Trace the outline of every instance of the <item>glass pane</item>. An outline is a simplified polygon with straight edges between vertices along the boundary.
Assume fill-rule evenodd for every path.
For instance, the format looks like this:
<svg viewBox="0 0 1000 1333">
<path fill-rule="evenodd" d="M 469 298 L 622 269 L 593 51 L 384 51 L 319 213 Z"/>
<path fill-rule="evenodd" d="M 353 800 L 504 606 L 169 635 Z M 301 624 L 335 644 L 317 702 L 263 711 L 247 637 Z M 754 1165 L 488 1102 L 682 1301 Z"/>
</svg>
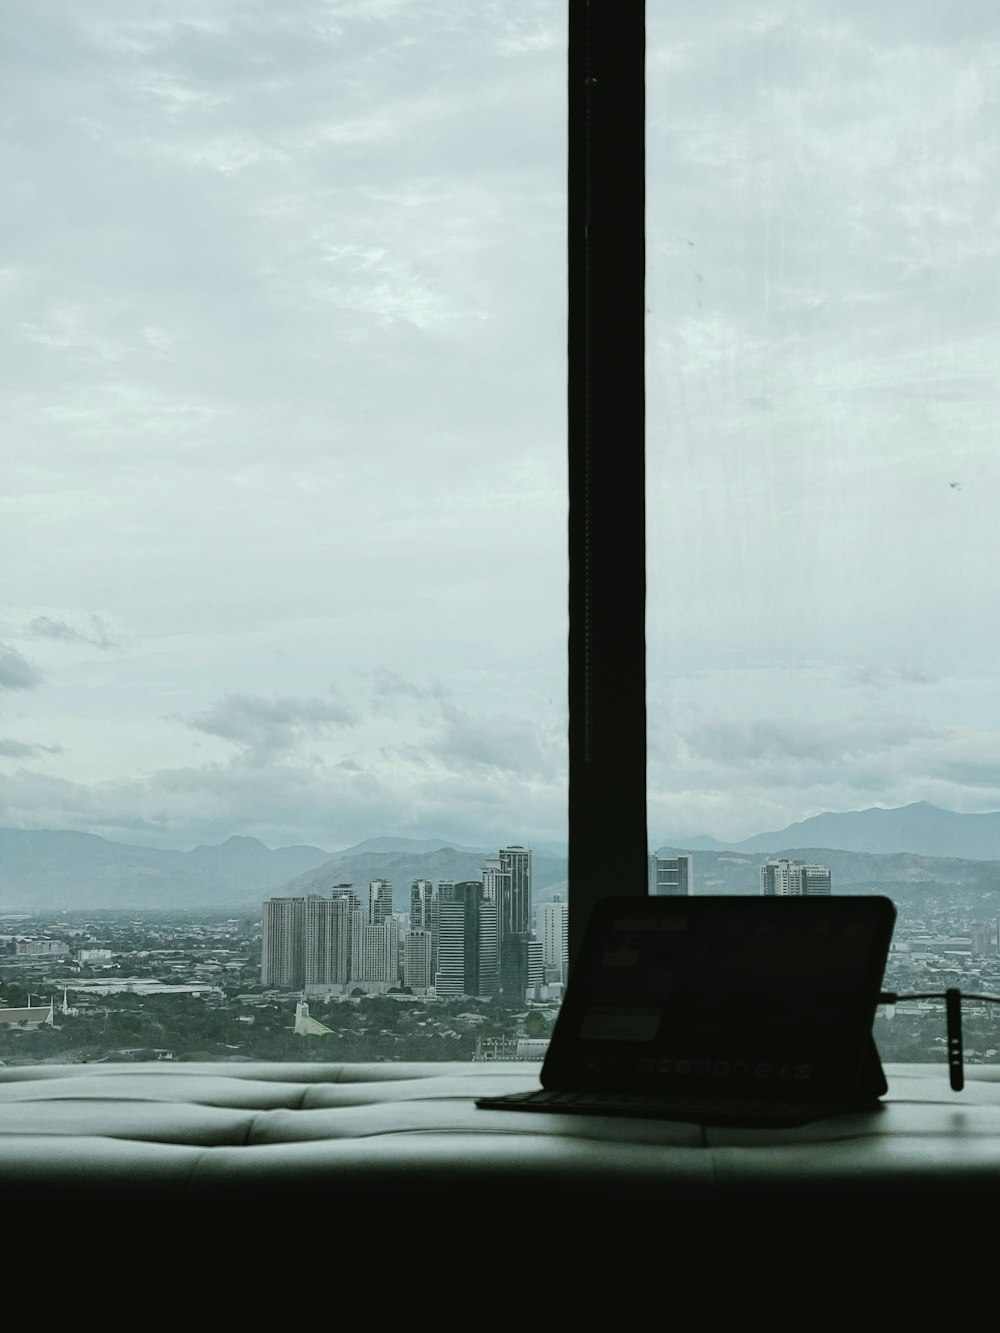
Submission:
<svg viewBox="0 0 1000 1333">
<path fill-rule="evenodd" d="M 999 808 L 997 657 L 996 466 L 997 254 L 1000 14 L 987 4 L 713 3 L 696 6 L 653 0 L 649 6 L 649 808 L 651 844 L 693 854 L 694 892 L 758 892 L 762 862 L 783 858 L 829 869 L 833 892 L 886 892 L 900 911 L 890 986 L 939 991 L 958 975 L 963 989 L 997 990 L 997 821 L 981 817 Z M 945 1035 L 939 1005 L 920 1058 Z"/>
<path fill-rule="evenodd" d="M 367 993 L 401 983 L 414 882 L 483 882 L 483 864 L 515 844 L 533 850 L 533 882 L 518 925 L 524 976 L 537 907 L 565 888 L 565 13 L 554 0 L 508 5 L 290 2 L 56 1 L 4 9 L 6 405 L 0 545 L 0 739 L 1 911 L 30 918 L 0 921 L 0 1003 L 22 1003 L 28 990 L 82 1009 L 80 982 L 126 976 L 209 989 L 210 1001 L 173 996 L 203 1018 L 148 1020 L 148 1005 L 111 999 L 136 1020 L 103 1045 L 138 1049 L 349 1058 L 371 1053 L 374 1033 L 403 1058 L 472 1055 L 481 1024 L 407 1018 L 405 1042 L 384 1012 L 334 1022 L 326 1001 L 311 1011 L 343 1039 L 291 1034 L 300 967 L 271 1015 L 237 994 L 260 995 L 262 902 L 271 897 L 323 896 L 351 880 L 370 933 L 348 978 Z M 70 1015 L 61 1034 L 27 1034 L 20 1048 L 72 1049 Z M 337 943 L 308 938 L 314 970 L 333 976 Z M 57 965 L 37 961 L 48 942 L 67 946 Z M 519 1030 L 506 1017 L 489 1031 L 509 1041 Z"/>
</svg>

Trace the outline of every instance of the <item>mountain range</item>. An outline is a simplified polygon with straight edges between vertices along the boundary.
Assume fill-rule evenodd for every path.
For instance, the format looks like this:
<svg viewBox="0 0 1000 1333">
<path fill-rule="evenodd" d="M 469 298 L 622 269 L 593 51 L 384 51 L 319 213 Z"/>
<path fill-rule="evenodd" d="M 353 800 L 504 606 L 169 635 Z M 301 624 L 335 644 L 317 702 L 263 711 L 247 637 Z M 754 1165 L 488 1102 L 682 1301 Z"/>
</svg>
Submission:
<svg viewBox="0 0 1000 1333">
<path fill-rule="evenodd" d="M 825 848 L 868 853 L 912 853 L 924 856 L 993 860 L 1000 859 L 1000 813 L 957 813 L 923 802 L 892 809 L 872 808 L 861 811 L 820 814 L 773 832 L 758 834 L 736 843 L 726 843 L 706 836 L 677 840 L 670 837 L 669 844 L 691 850 L 726 850 L 778 852 L 792 848 Z"/>
<path fill-rule="evenodd" d="M 184 852 L 115 843 L 95 835 L 71 831 L 0 829 L 0 912 L 75 909 L 181 909 L 218 908 L 257 912 L 264 896 L 325 892 L 338 883 L 352 883 L 362 897 L 371 879 L 386 878 L 394 884 L 394 910 L 407 911 L 412 879 L 479 879 L 483 859 L 497 851 L 443 843 L 437 839 L 374 838 L 334 854 L 311 845 L 271 849 L 252 837 L 231 837 L 218 846 L 203 846 Z M 835 890 L 877 891 L 913 883 L 984 884 L 1000 876 L 1000 813 L 961 814 L 920 803 L 898 808 L 822 814 L 781 829 L 729 844 L 705 837 L 666 841 L 678 851 L 696 852 L 696 892 L 756 892 L 758 864 L 769 854 L 784 853 L 831 866 Z M 566 891 L 567 858 L 536 847 L 533 859 L 533 886 L 536 903 Z"/>
<path fill-rule="evenodd" d="M 276 890 L 291 879 L 329 859 L 330 853 L 316 847 L 294 846 L 271 850 L 255 838 L 233 837 L 216 846 L 200 846 L 185 852 L 121 844 L 87 833 L 71 831 L 0 829 L 0 910 L 94 907 L 186 907 L 248 901 Z"/>
<path fill-rule="evenodd" d="M 364 901 L 368 884 L 375 878 L 388 879 L 393 885 L 393 907 L 395 912 L 408 912 L 410 908 L 410 885 L 414 879 L 423 878 L 437 882 L 442 879 L 458 881 L 481 879 L 482 867 L 486 855 L 496 855 L 496 851 L 470 851 L 444 845 L 428 852 L 394 852 L 381 854 L 353 848 L 306 872 L 285 886 L 282 891 L 294 896 L 327 892 L 334 884 L 351 883 Z M 548 900 L 557 892 L 566 893 L 567 859 L 534 851 L 532 857 L 532 888 L 536 903 Z"/>
<path fill-rule="evenodd" d="M 0 829 L 0 912 L 96 908 L 117 909 L 191 909 L 224 907 L 258 913 L 263 897 L 327 892 L 335 884 L 352 883 L 363 899 L 371 879 L 386 878 L 394 884 L 394 910 L 409 911 L 409 887 L 413 879 L 479 879 L 484 858 L 497 850 L 447 846 L 434 839 L 374 838 L 335 854 L 310 845 L 270 849 L 253 837 L 231 837 L 218 846 L 201 846 L 186 852 L 121 844 L 90 834 L 71 831 Z M 566 887 L 566 858 L 535 851 L 533 858 L 533 882 L 537 902 Z"/>
</svg>

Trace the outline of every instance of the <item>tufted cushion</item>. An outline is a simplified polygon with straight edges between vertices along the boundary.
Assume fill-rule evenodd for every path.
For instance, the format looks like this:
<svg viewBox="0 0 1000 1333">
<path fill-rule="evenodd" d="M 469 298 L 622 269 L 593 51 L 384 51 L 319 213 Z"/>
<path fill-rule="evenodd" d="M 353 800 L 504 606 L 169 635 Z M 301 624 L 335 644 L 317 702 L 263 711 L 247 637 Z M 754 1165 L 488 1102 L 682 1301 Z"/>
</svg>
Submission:
<svg viewBox="0 0 1000 1333">
<path fill-rule="evenodd" d="M 528 1266 L 550 1297 L 561 1289 L 542 1277 L 567 1266 L 585 1286 L 621 1271 L 654 1273 L 734 1316 L 768 1273 L 788 1300 L 790 1272 L 810 1299 L 852 1311 L 853 1281 L 883 1279 L 887 1238 L 902 1226 L 933 1234 L 934 1265 L 968 1263 L 979 1245 L 990 1263 L 991 1233 L 977 1224 L 1000 1197 L 1000 1068 L 970 1067 L 964 1093 L 951 1093 L 944 1066 L 889 1066 L 890 1093 L 880 1107 L 792 1128 L 739 1129 L 678 1122 L 478 1110 L 475 1095 L 537 1087 L 538 1066 L 522 1064 L 175 1064 L 44 1066 L 0 1069 L 0 1197 L 9 1228 L 0 1248 L 12 1264 L 12 1237 L 33 1254 L 38 1235 L 64 1237 L 59 1264 L 76 1259 L 83 1285 L 112 1270 L 142 1303 L 148 1300 L 151 1262 L 215 1285 L 224 1269 L 226 1311 L 238 1300 L 248 1319 L 262 1319 L 265 1292 L 279 1319 L 283 1287 L 272 1275 L 303 1262 L 311 1272 L 332 1244 L 340 1265 L 394 1291 L 393 1264 L 409 1254 L 419 1289 L 431 1291 L 445 1251 L 493 1254 L 492 1280 L 524 1290 Z M 923 1314 L 923 1288 L 914 1288 L 913 1312 Z M 256 1254 L 269 1256 L 262 1274 L 255 1273 Z M 377 1233 L 379 1245 L 355 1244 Z"/>
<path fill-rule="evenodd" d="M 480 1093 L 537 1087 L 537 1066 L 524 1064 L 212 1065 L 180 1064 L 74 1065 L 0 1069 L 0 1157 L 5 1191 L 63 1190 L 68 1182 L 104 1192 L 170 1185 L 194 1196 L 248 1188 L 280 1194 L 322 1181 L 363 1192 L 369 1183 L 388 1190 L 396 1182 L 468 1179 L 495 1188 L 516 1176 L 563 1194 L 576 1192 L 582 1181 L 611 1190 L 684 1189 L 731 1200 L 783 1193 L 790 1205 L 860 1184 L 898 1200 L 917 1189 L 923 1198 L 960 1188 L 964 1196 L 1000 1190 L 1000 1068 L 972 1067 L 963 1094 L 950 1092 L 944 1066 L 899 1066 L 890 1068 L 890 1093 L 881 1107 L 792 1128 L 742 1129 L 677 1122 L 479 1110 L 472 1101 Z"/>
</svg>

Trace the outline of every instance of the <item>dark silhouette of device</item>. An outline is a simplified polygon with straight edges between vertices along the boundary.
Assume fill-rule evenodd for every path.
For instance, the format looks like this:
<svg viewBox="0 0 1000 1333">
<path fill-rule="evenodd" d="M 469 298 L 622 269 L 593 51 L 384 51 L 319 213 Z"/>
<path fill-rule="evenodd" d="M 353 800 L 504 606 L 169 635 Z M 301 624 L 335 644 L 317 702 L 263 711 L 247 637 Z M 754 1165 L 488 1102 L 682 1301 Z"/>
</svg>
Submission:
<svg viewBox="0 0 1000 1333">
<path fill-rule="evenodd" d="M 895 917 L 893 902 L 882 896 L 752 897 L 716 896 L 607 899 L 596 906 L 542 1066 L 540 1091 L 478 1100 L 480 1107 L 646 1116 L 741 1124 L 795 1124 L 875 1103 L 888 1090 L 871 1032 Z"/>
</svg>

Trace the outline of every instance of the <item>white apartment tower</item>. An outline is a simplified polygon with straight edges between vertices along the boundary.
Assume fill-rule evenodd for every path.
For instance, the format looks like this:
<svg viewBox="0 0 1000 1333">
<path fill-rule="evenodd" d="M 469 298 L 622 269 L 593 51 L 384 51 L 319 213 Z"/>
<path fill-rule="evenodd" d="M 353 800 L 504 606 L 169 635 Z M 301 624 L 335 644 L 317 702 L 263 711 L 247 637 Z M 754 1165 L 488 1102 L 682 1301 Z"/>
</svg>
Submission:
<svg viewBox="0 0 1000 1333">
<path fill-rule="evenodd" d="M 765 896 L 822 896 L 831 894 L 831 871 L 826 867 L 786 858 L 770 859 L 759 867 L 760 895 Z"/>
<path fill-rule="evenodd" d="M 305 915 L 306 901 L 303 897 L 265 900 L 262 911 L 262 940 L 261 977 L 262 985 L 286 989 L 300 989 L 305 982 Z"/>
<path fill-rule="evenodd" d="M 351 981 L 398 984 L 399 974 L 399 921 L 391 916 L 380 925 L 372 925 L 366 919 L 366 913 L 358 911 L 354 913 L 354 925 L 352 945 Z"/>
<path fill-rule="evenodd" d="M 306 899 L 304 927 L 304 980 L 306 985 L 346 984 L 350 978 L 352 905 L 348 896 L 329 898 L 314 896 Z"/>
<path fill-rule="evenodd" d="M 403 984 L 416 992 L 426 991 L 433 985 L 434 979 L 432 964 L 432 942 L 431 931 L 424 929 L 409 930 L 404 936 L 403 945 Z"/>
<path fill-rule="evenodd" d="M 565 985 L 568 962 L 568 904 L 557 897 L 551 901 L 541 904 L 538 913 L 538 931 L 541 941 L 543 953 L 543 967 L 548 975 L 557 970 L 560 981 Z"/>
</svg>

